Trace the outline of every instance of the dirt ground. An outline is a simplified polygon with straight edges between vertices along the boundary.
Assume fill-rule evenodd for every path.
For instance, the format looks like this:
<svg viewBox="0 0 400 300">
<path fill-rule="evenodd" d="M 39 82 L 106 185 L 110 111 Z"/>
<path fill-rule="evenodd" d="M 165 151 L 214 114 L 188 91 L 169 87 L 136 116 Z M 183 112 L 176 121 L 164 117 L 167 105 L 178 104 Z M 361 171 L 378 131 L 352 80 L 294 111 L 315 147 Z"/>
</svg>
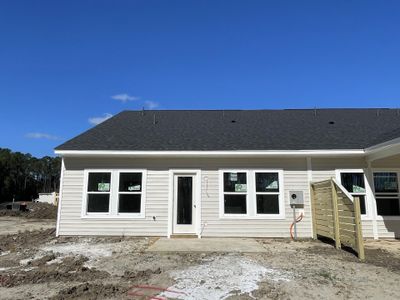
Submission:
<svg viewBox="0 0 400 300">
<path fill-rule="evenodd" d="M 211 299 L 400 299 L 400 241 L 366 241 L 366 262 L 361 263 L 354 255 L 348 252 L 335 250 L 330 244 L 310 240 L 297 242 L 286 240 L 257 239 L 267 251 L 262 253 L 197 252 L 185 253 L 166 253 L 145 251 L 149 246 L 156 242 L 157 238 L 105 237 L 65 237 L 55 238 L 55 228 L 42 229 L 5 235 L 0 232 L 0 299 Z"/>
<path fill-rule="evenodd" d="M 5 209 L 5 204 L 0 204 L 0 216 L 20 217 L 28 219 L 57 219 L 57 206 L 48 203 L 30 202 L 22 202 L 27 204 L 28 211 L 17 211 L 9 210 Z"/>
</svg>

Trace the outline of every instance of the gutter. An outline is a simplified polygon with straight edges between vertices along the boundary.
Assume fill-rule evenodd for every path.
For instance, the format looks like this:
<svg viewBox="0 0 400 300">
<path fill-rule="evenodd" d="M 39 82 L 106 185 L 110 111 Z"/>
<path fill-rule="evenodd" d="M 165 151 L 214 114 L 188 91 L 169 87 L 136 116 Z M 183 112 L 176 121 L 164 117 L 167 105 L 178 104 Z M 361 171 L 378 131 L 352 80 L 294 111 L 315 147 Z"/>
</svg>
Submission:
<svg viewBox="0 0 400 300">
<path fill-rule="evenodd" d="M 110 157 L 114 156 L 135 157 L 266 157 L 277 156 L 275 157 L 284 156 L 297 157 L 310 156 L 314 157 L 337 156 L 356 156 L 360 157 L 365 155 L 365 151 L 362 149 L 352 149 L 348 150 L 244 150 L 222 151 L 125 151 L 103 150 L 55 150 L 55 154 L 65 157 Z"/>
</svg>

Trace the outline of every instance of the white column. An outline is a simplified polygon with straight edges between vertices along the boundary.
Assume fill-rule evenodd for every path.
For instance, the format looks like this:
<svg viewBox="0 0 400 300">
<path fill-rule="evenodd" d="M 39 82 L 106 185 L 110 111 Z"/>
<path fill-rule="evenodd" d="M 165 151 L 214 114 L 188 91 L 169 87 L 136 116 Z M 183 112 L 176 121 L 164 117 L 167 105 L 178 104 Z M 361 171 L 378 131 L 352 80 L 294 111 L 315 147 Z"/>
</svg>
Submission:
<svg viewBox="0 0 400 300">
<path fill-rule="evenodd" d="M 370 208 L 371 206 L 372 223 L 373 235 L 374 239 L 379 239 L 378 229 L 377 220 L 377 209 L 375 195 L 373 177 L 373 175 L 370 161 L 367 161 L 367 170 L 366 175 L 368 179 L 369 190 L 367 196 L 369 196 Z"/>
</svg>

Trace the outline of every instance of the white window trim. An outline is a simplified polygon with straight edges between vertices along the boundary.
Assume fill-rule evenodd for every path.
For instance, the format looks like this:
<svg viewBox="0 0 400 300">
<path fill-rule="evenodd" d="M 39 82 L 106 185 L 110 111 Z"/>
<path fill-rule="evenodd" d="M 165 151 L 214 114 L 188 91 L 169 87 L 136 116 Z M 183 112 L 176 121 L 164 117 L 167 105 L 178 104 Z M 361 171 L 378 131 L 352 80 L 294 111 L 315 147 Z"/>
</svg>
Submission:
<svg viewBox="0 0 400 300">
<path fill-rule="evenodd" d="M 390 173 L 391 172 L 397 173 L 398 186 L 399 190 L 398 193 L 400 197 L 400 168 L 371 168 L 372 177 L 373 183 L 373 192 L 375 203 L 376 201 L 375 192 L 374 173 L 386 172 Z M 388 220 L 393 220 L 397 221 L 400 220 L 400 216 L 386 216 L 378 215 L 378 212 L 375 219 L 379 221 Z"/>
<path fill-rule="evenodd" d="M 371 220 L 373 219 L 372 212 L 373 203 L 374 196 L 372 188 L 369 183 L 367 176 L 367 171 L 363 169 L 336 169 L 335 172 L 337 183 L 338 181 L 341 185 L 342 184 L 341 179 L 341 173 L 362 173 L 364 177 L 364 182 L 366 191 L 365 194 L 365 201 L 366 213 L 365 215 L 361 214 L 361 219 L 364 220 Z M 358 193 L 352 193 L 348 193 L 353 196 L 357 196 Z M 359 193 L 360 195 L 364 195 L 363 193 Z"/>
<path fill-rule="evenodd" d="M 84 169 L 84 178 L 82 202 L 81 217 L 83 219 L 141 219 L 145 218 L 146 196 L 146 192 L 147 170 L 143 169 Z M 119 173 L 142 173 L 142 186 L 141 209 L 140 213 L 118 213 L 118 204 L 119 202 L 118 198 L 119 192 Z M 109 212 L 105 213 L 87 213 L 87 193 L 88 181 L 89 173 L 111 173 L 110 194 L 109 208 Z"/>
<path fill-rule="evenodd" d="M 259 169 L 253 168 L 251 169 L 219 169 L 219 215 L 220 219 L 285 219 L 285 209 L 284 188 L 283 169 Z M 255 173 L 278 173 L 279 185 L 279 214 L 257 214 L 256 203 Z M 247 174 L 247 193 L 246 206 L 247 214 L 224 214 L 224 178 L 223 174 L 227 172 L 231 172 L 238 173 L 242 172 Z M 239 192 L 234 194 L 240 194 Z"/>
</svg>

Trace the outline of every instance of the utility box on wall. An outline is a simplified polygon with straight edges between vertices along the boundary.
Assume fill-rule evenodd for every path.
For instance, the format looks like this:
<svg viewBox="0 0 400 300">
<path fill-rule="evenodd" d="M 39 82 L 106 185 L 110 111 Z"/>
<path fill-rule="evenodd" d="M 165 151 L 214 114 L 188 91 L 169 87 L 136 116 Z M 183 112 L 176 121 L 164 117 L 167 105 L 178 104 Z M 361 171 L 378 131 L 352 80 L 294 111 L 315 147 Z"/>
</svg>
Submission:
<svg viewBox="0 0 400 300">
<path fill-rule="evenodd" d="M 289 197 L 290 205 L 293 206 L 293 205 L 298 206 L 304 206 L 304 198 L 303 191 L 289 191 Z"/>
</svg>

